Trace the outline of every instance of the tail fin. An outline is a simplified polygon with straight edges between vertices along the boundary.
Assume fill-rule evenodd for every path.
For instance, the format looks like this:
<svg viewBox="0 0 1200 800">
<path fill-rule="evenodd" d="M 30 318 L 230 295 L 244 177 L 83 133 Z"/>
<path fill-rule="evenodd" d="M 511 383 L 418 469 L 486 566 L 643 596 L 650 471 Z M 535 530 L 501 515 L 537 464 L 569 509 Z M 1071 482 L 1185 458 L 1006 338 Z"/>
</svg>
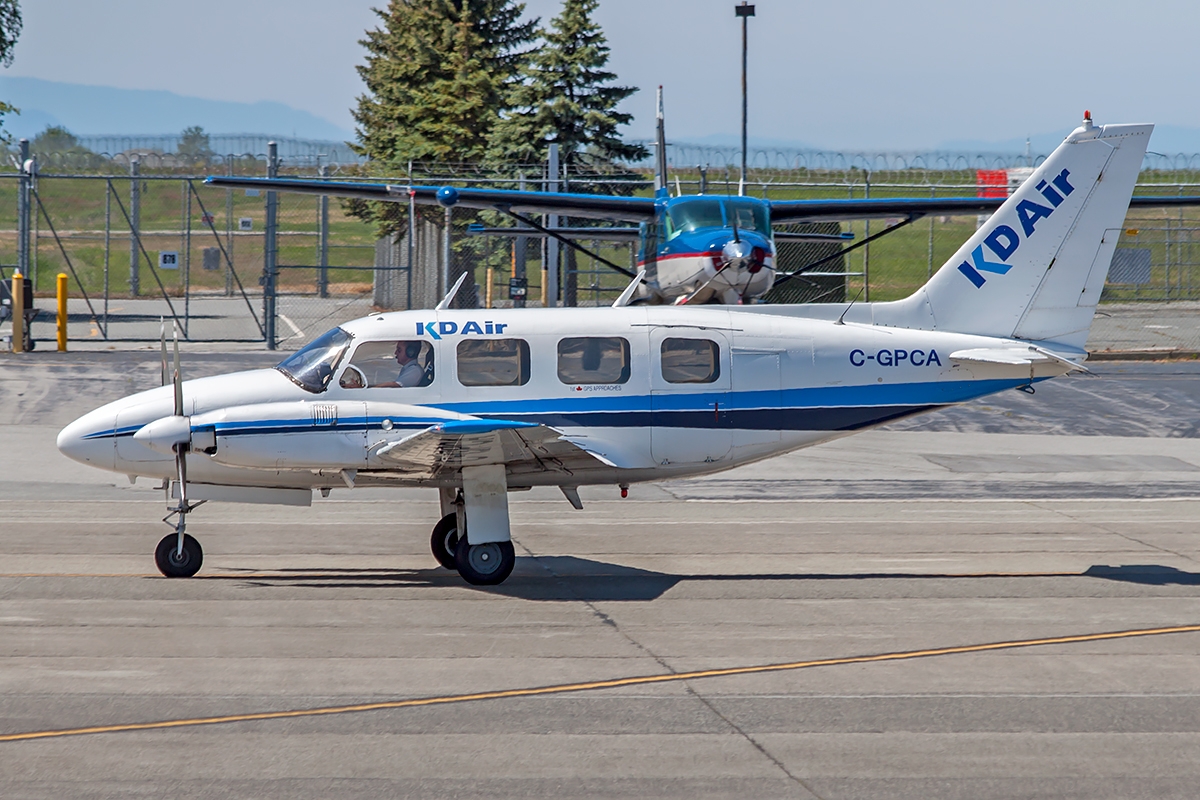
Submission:
<svg viewBox="0 0 1200 800">
<path fill-rule="evenodd" d="M 669 193 L 667 170 L 667 160 L 664 123 L 663 88 L 660 84 L 657 91 L 655 174 L 654 186 L 655 190 L 655 197 L 666 197 Z"/>
<path fill-rule="evenodd" d="M 918 292 L 902 301 L 874 305 L 874 320 L 882 324 L 1056 342 L 1083 349 L 1153 127 L 1149 124 L 1093 126 L 1089 115 L 1027 180 Z"/>
</svg>

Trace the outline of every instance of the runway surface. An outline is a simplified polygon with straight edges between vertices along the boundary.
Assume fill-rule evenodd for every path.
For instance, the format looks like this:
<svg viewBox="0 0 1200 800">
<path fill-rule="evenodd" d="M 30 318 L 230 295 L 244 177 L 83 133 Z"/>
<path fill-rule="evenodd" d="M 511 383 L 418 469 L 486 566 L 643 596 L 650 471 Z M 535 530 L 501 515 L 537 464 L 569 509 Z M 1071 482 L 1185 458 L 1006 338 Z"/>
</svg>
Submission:
<svg viewBox="0 0 1200 800">
<path fill-rule="evenodd" d="M 1200 777 L 1200 441 L 1196 437 L 1200 369 L 1188 364 L 1097 364 L 1097 373 L 1045 384 L 1033 398 L 1015 392 L 709 478 L 633 488 L 627 501 L 612 487 L 585 488 L 579 513 L 555 491 L 521 493 L 511 498 L 519 561 L 512 580 L 497 589 L 473 589 L 434 564 L 426 545 L 437 507 L 431 492 L 337 491 L 309 509 L 209 505 L 195 514 L 190 529 L 206 548 L 201 578 L 182 581 L 157 577 L 150 551 L 165 531 L 162 492 L 65 461 L 52 447 L 57 427 L 100 402 L 153 384 L 158 370 L 153 353 L 69 354 L 53 364 L 4 361 L 0 394 L 0 797 L 814 797 L 827 798 L 1194 797 Z M 191 357 L 191 376 L 270 362 L 265 353 Z"/>
</svg>

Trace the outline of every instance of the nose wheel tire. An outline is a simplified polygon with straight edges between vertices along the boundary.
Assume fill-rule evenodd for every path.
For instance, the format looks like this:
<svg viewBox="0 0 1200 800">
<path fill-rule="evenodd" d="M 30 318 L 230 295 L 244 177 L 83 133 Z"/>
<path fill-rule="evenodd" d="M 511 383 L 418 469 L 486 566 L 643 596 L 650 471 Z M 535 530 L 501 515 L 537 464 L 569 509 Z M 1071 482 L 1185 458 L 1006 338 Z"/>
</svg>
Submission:
<svg viewBox="0 0 1200 800">
<path fill-rule="evenodd" d="M 451 513 L 442 518 L 433 529 L 431 540 L 431 549 L 435 558 L 442 567 L 451 570 L 457 570 L 456 553 L 459 542 L 459 538 L 457 526 L 457 514 Z"/>
<path fill-rule="evenodd" d="M 155 552 L 155 559 L 157 567 L 164 576 L 173 578 L 178 577 L 192 577 L 198 572 L 202 564 L 203 554 L 200 544 L 192 536 L 184 534 L 182 553 L 177 552 L 178 548 L 178 534 L 170 533 L 159 542 Z"/>
<path fill-rule="evenodd" d="M 465 537 L 458 542 L 455 559 L 458 571 L 465 581 L 473 585 L 498 585 L 508 578 L 515 565 L 515 551 L 511 541 L 498 542 L 470 545 Z"/>
</svg>

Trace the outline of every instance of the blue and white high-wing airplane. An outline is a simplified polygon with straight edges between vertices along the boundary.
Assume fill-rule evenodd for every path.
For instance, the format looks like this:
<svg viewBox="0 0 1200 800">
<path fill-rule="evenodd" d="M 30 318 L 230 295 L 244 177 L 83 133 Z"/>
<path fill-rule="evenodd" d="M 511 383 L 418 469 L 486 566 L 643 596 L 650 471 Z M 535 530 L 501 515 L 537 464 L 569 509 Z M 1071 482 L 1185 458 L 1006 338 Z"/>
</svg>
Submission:
<svg viewBox="0 0 1200 800">
<path fill-rule="evenodd" d="M 413 186 L 322 180 L 210 177 L 205 183 L 218 187 L 273 190 L 391 202 L 451 206 L 500 212 L 524 224 L 522 228 L 493 228 L 481 230 L 494 235 L 550 235 L 570 247 L 584 250 L 574 239 L 638 240 L 638 268 L 646 273 L 636 298 L 649 303 L 708 303 L 741 304 L 762 299 L 777 282 L 776 242 L 780 240 L 839 242 L 847 237 L 834 234 L 791 233 L 776 230 L 777 225 L 887 218 L 902 221 L 846 247 L 846 253 L 927 215 L 973 215 L 997 210 L 1004 198 L 973 198 L 772 200 L 719 194 L 669 196 L 661 90 L 659 86 L 654 197 L 640 197 L 429 186 Z M 546 228 L 530 216 L 557 213 L 574 217 L 638 223 L 638 227 Z M 1131 205 L 1137 207 L 1199 206 L 1200 196 L 1132 197 Z M 634 272 L 597 256 L 597 260 L 632 279 Z M 821 265 L 820 261 L 782 277 L 803 279 L 803 272 Z"/>
<path fill-rule="evenodd" d="M 177 364 L 172 385 L 127 397 L 83 416 L 61 431 L 57 446 L 72 459 L 110 471 L 163 479 L 176 501 L 174 530 L 157 546 L 157 566 L 168 576 L 192 576 L 201 566 L 202 550 L 184 526 L 197 501 L 218 500 L 309 505 L 313 491 L 370 486 L 420 486 L 438 490 L 441 515 L 430 540 L 435 558 L 473 584 L 499 584 L 514 568 L 506 494 L 533 486 L 558 486 L 577 509 L 582 485 L 631 483 L 717 472 L 917 414 L 1082 369 L 1084 346 L 1153 125 L 1094 125 L 1086 119 L 920 290 L 901 301 L 851 305 L 629 306 L 636 280 L 612 308 L 451 310 L 445 300 L 437 309 L 376 314 L 336 327 L 273 368 L 182 382 Z"/>
</svg>

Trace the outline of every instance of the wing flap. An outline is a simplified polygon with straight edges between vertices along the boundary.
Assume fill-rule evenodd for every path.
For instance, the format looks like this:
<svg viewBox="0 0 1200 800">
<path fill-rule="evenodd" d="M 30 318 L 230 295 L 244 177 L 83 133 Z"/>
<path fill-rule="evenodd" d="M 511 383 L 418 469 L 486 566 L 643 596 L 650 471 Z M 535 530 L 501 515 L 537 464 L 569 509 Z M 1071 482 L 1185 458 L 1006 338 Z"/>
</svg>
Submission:
<svg viewBox="0 0 1200 800">
<path fill-rule="evenodd" d="M 374 468 L 398 468 L 404 471 L 422 473 L 431 477 L 471 466 L 504 464 L 512 475 L 552 471 L 569 475 L 578 469 L 619 466 L 620 457 L 615 460 L 564 437 L 558 430 L 539 424 L 504 420 L 466 419 L 439 423 L 397 440 L 378 444 L 370 450 L 369 459 Z"/>
</svg>

